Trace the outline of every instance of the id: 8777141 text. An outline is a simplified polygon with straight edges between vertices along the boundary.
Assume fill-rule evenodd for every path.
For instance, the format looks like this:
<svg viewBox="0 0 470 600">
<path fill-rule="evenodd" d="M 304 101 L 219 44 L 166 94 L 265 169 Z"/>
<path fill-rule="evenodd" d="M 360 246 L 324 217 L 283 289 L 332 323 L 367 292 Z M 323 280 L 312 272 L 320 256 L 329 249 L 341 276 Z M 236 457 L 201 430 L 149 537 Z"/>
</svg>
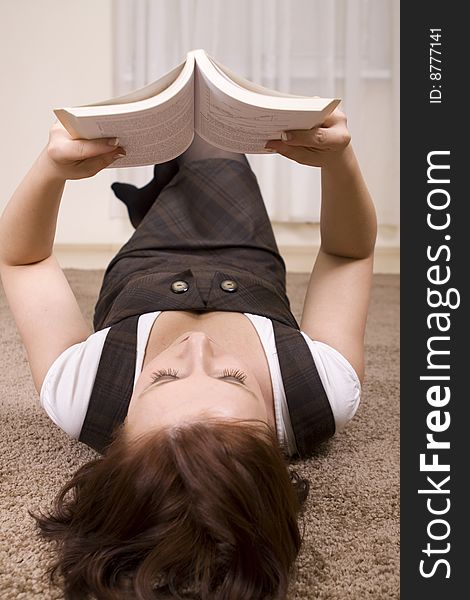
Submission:
<svg viewBox="0 0 470 600">
<path fill-rule="evenodd" d="M 429 102 L 432 104 L 440 104 L 442 101 L 442 57 L 441 29 L 435 29 L 429 29 L 429 35 L 430 39 L 429 46 L 429 78 L 432 82 L 432 88 L 429 94 Z"/>
</svg>

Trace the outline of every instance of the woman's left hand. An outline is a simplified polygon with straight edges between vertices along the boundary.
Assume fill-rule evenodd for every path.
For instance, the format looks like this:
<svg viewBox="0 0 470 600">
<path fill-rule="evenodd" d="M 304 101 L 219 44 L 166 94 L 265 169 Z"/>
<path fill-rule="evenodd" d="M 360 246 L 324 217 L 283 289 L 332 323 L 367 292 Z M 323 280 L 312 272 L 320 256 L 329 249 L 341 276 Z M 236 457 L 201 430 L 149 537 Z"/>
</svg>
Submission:
<svg viewBox="0 0 470 600">
<path fill-rule="evenodd" d="M 269 141 L 265 147 L 274 149 L 277 153 L 302 164 L 319 167 L 327 166 L 330 162 L 341 156 L 351 141 L 351 136 L 347 127 L 346 115 L 337 108 L 318 126 L 308 130 L 291 130 L 283 133 L 287 139 Z"/>
</svg>

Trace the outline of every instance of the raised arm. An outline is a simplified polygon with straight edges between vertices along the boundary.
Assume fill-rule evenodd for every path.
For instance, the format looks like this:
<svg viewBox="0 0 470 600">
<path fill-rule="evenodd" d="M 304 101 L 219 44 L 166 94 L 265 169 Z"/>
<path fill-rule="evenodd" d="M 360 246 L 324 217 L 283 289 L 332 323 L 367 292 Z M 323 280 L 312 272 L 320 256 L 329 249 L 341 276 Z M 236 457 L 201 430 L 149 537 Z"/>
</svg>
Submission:
<svg viewBox="0 0 470 600">
<path fill-rule="evenodd" d="M 113 162 L 122 148 L 110 147 L 107 140 L 73 140 L 61 125 L 57 123 L 51 127 L 48 143 L 20 184 L 7 205 L 0 219 L 0 274 L 5 293 L 27 352 L 35 386 L 38 391 L 50 365 L 66 348 L 85 339 L 90 333 L 90 329 L 82 315 L 75 298 L 61 269 L 52 254 L 58 212 L 66 180 L 90 177 Z"/>
<path fill-rule="evenodd" d="M 279 153 L 297 162 L 322 168 L 322 195 L 320 224 L 321 244 L 310 279 L 305 301 L 300 328 L 313 339 L 321 341 L 335 348 L 347 358 L 356 371 L 362 382 L 364 374 L 364 337 L 372 278 L 373 256 L 377 229 L 375 209 L 353 150 L 344 114 L 337 109 L 319 127 L 305 131 L 287 132 L 291 139 L 269 142 L 268 146 L 273 148 Z"/>
</svg>

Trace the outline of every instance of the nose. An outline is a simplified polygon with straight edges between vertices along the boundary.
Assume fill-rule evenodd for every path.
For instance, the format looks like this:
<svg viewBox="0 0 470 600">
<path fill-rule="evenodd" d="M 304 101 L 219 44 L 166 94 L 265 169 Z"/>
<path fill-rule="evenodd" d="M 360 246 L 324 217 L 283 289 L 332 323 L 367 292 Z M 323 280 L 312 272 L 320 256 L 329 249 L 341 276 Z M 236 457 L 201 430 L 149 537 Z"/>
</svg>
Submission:
<svg viewBox="0 0 470 600">
<path fill-rule="evenodd" d="M 214 355 L 214 344 L 206 333 L 199 331 L 192 331 L 185 335 L 184 344 L 184 353 L 193 369 L 201 368 L 205 370 L 209 367 L 210 362 Z"/>
<path fill-rule="evenodd" d="M 187 340 L 190 344 L 203 344 L 207 343 L 211 341 L 211 339 L 205 332 L 199 331 L 190 331 L 185 334 L 185 338 L 183 339 Z"/>
</svg>

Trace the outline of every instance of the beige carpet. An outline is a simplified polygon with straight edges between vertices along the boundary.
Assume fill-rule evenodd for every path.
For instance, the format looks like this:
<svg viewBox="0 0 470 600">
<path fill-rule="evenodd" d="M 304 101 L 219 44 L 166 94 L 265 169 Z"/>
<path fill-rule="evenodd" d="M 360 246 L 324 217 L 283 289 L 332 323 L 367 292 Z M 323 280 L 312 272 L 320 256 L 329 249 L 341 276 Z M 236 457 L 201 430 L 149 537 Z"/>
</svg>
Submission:
<svg viewBox="0 0 470 600">
<path fill-rule="evenodd" d="M 323 454 L 297 467 L 312 483 L 305 519 L 305 539 L 298 563 L 299 572 L 288 599 L 351 600 L 386 600 L 399 598 L 399 504 L 398 287 L 398 276 L 378 274 L 374 280 L 372 304 L 367 333 L 367 372 L 361 405 L 355 418 L 346 431 L 337 435 Z M 59 599 L 61 594 L 50 590 L 43 574 L 47 558 L 48 544 L 36 539 L 33 523 L 26 510 L 48 504 L 63 481 L 95 453 L 77 442 L 71 440 L 51 423 L 38 405 L 24 351 L 0 286 L 0 386 L 1 402 L 0 447 L 1 463 L 0 596 L 2 600 Z M 103 271 L 66 270 L 66 274 L 87 317 L 91 319 L 93 307 Z M 299 316 L 307 281 L 307 275 L 292 275 L 289 279 L 289 291 L 295 315 Z"/>
</svg>

